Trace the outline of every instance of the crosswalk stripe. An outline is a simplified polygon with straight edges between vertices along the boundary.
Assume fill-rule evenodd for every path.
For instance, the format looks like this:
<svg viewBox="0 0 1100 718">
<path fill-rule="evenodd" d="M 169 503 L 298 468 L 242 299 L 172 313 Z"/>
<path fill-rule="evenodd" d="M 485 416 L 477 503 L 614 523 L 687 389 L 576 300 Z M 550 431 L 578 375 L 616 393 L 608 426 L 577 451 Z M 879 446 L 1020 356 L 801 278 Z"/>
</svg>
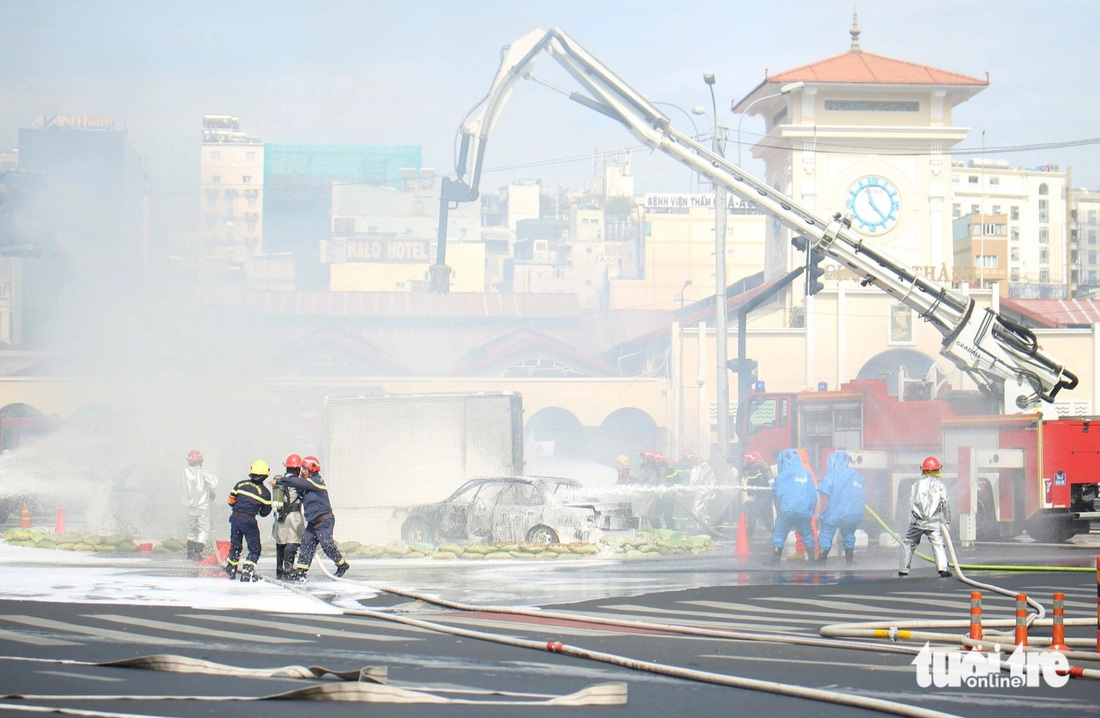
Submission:
<svg viewBox="0 0 1100 718">
<path fill-rule="evenodd" d="M 6 640 L 43 646 L 76 646 L 81 644 L 77 642 L 32 635 L 6 629 L 0 629 L 0 640 Z"/>
<path fill-rule="evenodd" d="M 365 619 L 361 617 L 333 616 L 325 616 L 315 615 L 309 617 L 310 623 L 330 623 L 344 626 L 349 629 L 356 629 L 364 625 Z M 434 632 L 425 628 L 392 622 L 385 622 L 385 628 L 389 631 L 404 633 L 431 634 Z M 301 614 L 273 614 L 276 616 L 280 616 L 287 620 L 302 621 Z"/>
<path fill-rule="evenodd" d="M 732 661 L 741 661 L 755 663 L 771 663 L 804 664 L 820 668 L 822 662 L 818 659 L 798 659 L 767 657 L 756 655 L 703 654 L 700 657 Z M 916 673 L 912 665 L 899 666 L 869 665 L 865 663 L 858 663 L 829 660 L 828 667 L 849 667 L 867 671 L 881 672 Z"/>
<path fill-rule="evenodd" d="M 2 615 L 0 620 L 12 622 L 35 627 L 55 630 L 67 633 L 74 633 L 106 639 L 133 643 L 180 646 L 188 643 L 160 636 L 152 636 L 129 632 L 95 628 L 27 615 Z"/>
<path fill-rule="evenodd" d="M 323 636 L 329 637 L 381 641 L 398 641 L 423 640 L 418 638 L 413 639 L 403 636 L 398 636 L 349 630 L 337 630 L 301 624 L 301 615 L 296 618 L 297 623 L 293 625 L 272 620 L 250 619 L 238 617 L 193 614 L 187 614 L 184 618 L 199 620 L 220 622 L 244 626 L 251 626 L 288 633 L 305 634 L 318 637 Z M 297 642 L 304 642 L 297 639 L 288 639 L 268 636 L 267 640 L 274 643 Z"/>
<path fill-rule="evenodd" d="M 203 628 L 164 621 L 152 620 L 113 614 L 85 614 L 85 617 L 109 621 L 123 624 L 200 636 L 208 641 L 210 637 L 210 632 Z M 295 643 L 306 643 L 302 640 L 244 633 L 236 633 L 225 638 L 235 643 L 242 642 L 270 643 L 274 644 Z M 237 619 L 234 623 L 253 623 L 267 627 L 273 627 L 272 623 L 257 621 L 252 622 L 245 619 Z"/>
</svg>

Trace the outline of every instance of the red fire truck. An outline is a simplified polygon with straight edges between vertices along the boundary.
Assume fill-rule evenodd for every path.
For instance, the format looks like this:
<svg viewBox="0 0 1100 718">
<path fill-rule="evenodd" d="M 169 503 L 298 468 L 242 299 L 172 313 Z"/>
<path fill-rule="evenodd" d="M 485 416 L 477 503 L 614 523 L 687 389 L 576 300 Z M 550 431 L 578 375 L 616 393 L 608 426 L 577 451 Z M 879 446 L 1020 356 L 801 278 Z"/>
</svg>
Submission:
<svg viewBox="0 0 1100 718">
<path fill-rule="evenodd" d="M 834 391 L 752 394 L 740 415 L 739 430 L 745 451 L 757 451 L 772 462 L 782 448 L 805 448 L 819 479 L 831 452 L 840 448 L 853 455 L 853 465 L 865 475 L 869 506 L 897 528 L 907 522 L 909 489 L 925 456 L 936 455 L 945 465 L 944 477 L 952 493 L 959 534 L 965 540 L 998 540 L 1026 531 L 1038 541 L 1060 542 L 1089 530 L 1091 518 L 1099 518 L 1097 502 L 1100 471 L 1100 424 L 1092 428 L 1093 418 L 1044 420 L 1037 414 L 993 415 L 987 399 L 961 394 L 956 397 L 910 400 L 889 395 L 885 381 L 856 379 Z"/>
</svg>

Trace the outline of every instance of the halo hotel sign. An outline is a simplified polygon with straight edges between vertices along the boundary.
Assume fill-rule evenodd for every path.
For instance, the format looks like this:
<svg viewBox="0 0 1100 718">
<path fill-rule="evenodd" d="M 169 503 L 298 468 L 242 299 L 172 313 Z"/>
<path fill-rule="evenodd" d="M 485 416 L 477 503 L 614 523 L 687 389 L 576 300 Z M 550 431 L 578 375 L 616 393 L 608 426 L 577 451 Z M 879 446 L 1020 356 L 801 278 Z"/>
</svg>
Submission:
<svg viewBox="0 0 1100 718">
<path fill-rule="evenodd" d="M 430 240 L 386 238 L 342 237 L 333 237 L 326 242 L 326 250 L 322 254 L 322 261 L 335 264 L 355 262 L 368 263 L 409 263 L 422 264 L 432 261 L 430 250 Z"/>
</svg>

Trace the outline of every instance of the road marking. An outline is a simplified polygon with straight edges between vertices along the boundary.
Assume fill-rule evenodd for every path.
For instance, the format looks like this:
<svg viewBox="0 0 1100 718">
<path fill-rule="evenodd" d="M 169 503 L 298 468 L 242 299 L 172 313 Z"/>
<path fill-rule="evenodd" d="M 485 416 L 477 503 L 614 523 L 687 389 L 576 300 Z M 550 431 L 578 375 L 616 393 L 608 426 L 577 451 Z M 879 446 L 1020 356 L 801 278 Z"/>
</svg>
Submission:
<svg viewBox="0 0 1100 718">
<path fill-rule="evenodd" d="M 330 637 L 382 641 L 394 641 L 423 640 L 418 638 L 412 639 L 406 637 L 346 630 L 335 630 L 312 626 L 304 626 L 300 624 L 301 616 L 296 619 L 300 622 L 294 625 L 284 624 L 275 621 L 255 619 L 237 618 L 229 616 L 222 616 L 189 614 L 181 617 L 192 619 L 221 622 L 236 625 L 254 626 L 272 631 L 278 631 L 308 635 L 316 637 Z M 265 637 L 269 641 L 274 643 L 293 642 L 298 643 L 305 642 L 295 639 L 285 639 L 277 637 Z"/>
<path fill-rule="evenodd" d="M 180 646 L 188 645 L 187 642 L 156 636 L 151 636 L 128 632 L 94 628 L 80 625 L 25 615 L 0 615 L 0 620 L 7 621 L 40 628 L 45 628 L 67 633 L 73 633 L 126 643 Z"/>
<path fill-rule="evenodd" d="M 113 614 L 84 614 L 84 617 L 104 620 L 118 623 L 193 635 L 202 637 L 205 642 L 210 642 L 211 635 L 208 629 L 163 621 L 152 620 Z M 226 640 L 232 642 L 249 642 L 282 644 L 287 643 L 305 643 L 306 641 L 278 637 L 266 635 L 256 635 L 244 633 L 235 633 L 231 636 L 225 636 Z M 253 623 L 262 625 L 269 628 L 273 627 L 273 623 L 256 621 L 252 622 L 246 619 L 237 619 L 237 623 Z"/>
<path fill-rule="evenodd" d="M 42 675 L 49 675 L 62 677 L 105 682 L 122 682 L 128 679 L 100 676 L 94 676 L 72 672 L 50 670 L 37 672 Z"/>
<path fill-rule="evenodd" d="M 761 663 L 776 663 L 803 664 L 820 668 L 823 662 L 819 659 L 812 660 L 764 657 L 756 655 L 748 656 L 701 654 L 700 657 L 734 661 L 750 662 L 754 664 Z M 864 663 L 860 663 L 837 661 L 831 659 L 826 662 L 829 667 L 849 667 L 858 669 L 862 671 L 883 671 L 915 674 L 915 669 L 909 664 L 902 666 L 893 666 L 871 665 Z"/>
<path fill-rule="evenodd" d="M 326 616 L 314 615 L 309 617 L 310 623 L 331 623 L 352 628 L 358 628 L 371 619 L 363 617 L 335 616 Z M 389 630 L 404 633 L 435 634 L 435 632 L 418 626 L 412 626 L 380 619 L 381 623 Z M 289 621 L 301 621 L 303 617 L 299 614 L 273 614 Z"/>
<path fill-rule="evenodd" d="M 82 645 L 82 643 L 26 634 L 6 629 L 0 629 L 0 639 L 13 641 L 41 646 L 75 646 Z"/>
</svg>

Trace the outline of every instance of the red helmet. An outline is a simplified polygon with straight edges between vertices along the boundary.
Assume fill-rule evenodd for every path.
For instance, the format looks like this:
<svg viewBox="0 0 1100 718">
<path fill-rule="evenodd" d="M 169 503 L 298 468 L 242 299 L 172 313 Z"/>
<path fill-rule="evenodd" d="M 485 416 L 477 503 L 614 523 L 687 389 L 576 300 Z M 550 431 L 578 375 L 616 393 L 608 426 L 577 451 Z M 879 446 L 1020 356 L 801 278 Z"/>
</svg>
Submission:
<svg viewBox="0 0 1100 718">
<path fill-rule="evenodd" d="M 655 452 L 647 449 L 643 451 L 639 454 L 642 459 L 646 461 L 654 461 Z"/>
<path fill-rule="evenodd" d="M 684 449 L 681 453 L 681 459 L 688 461 L 695 461 L 697 458 L 696 454 L 690 449 Z"/>
<path fill-rule="evenodd" d="M 301 461 L 301 466 L 314 474 L 320 472 L 320 465 L 318 459 L 312 456 L 306 456 Z"/>
<path fill-rule="evenodd" d="M 659 452 L 652 452 L 651 462 L 652 461 L 659 464 L 664 463 L 666 460 L 665 456 Z"/>
<path fill-rule="evenodd" d="M 941 463 L 935 456 L 930 456 L 923 460 L 921 467 L 922 471 L 939 471 L 941 468 Z"/>
<path fill-rule="evenodd" d="M 190 465 L 194 465 L 203 463 L 204 459 L 202 453 L 197 450 L 191 450 L 187 455 L 187 463 Z"/>
<path fill-rule="evenodd" d="M 763 459 L 762 455 L 754 451 L 743 454 L 742 459 L 743 464 L 758 463 L 763 463 Z"/>
<path fill-rule="evenodd" d="M 302 463 L 302 457 L 297 454 L 291 454 L 286 457 L 284 462 L 284 466 L 289 469 L 294 468 L 296 469 L 301 467 Z"/>
</svg>

